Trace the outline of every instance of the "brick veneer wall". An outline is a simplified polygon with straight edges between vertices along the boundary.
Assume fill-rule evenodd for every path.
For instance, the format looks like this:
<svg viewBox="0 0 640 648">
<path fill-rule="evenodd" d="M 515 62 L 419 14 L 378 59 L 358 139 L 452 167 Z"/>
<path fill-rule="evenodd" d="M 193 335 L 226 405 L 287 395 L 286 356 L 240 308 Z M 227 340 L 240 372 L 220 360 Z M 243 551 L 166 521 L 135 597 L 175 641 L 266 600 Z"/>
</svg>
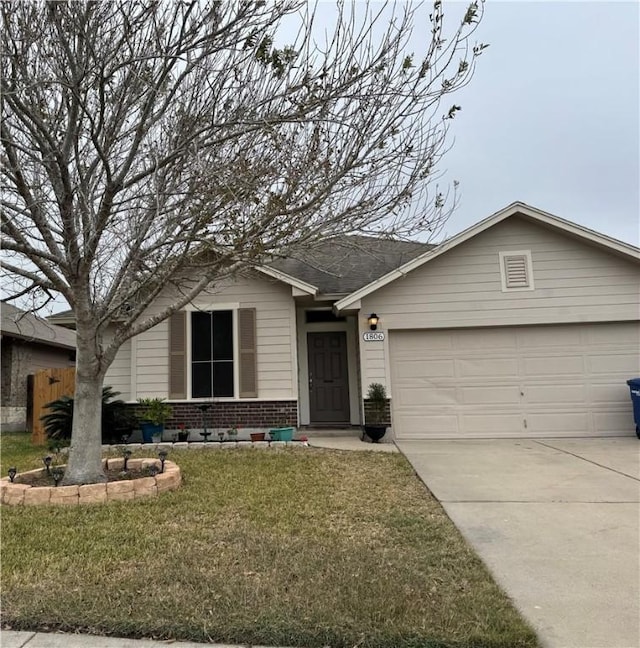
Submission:
<svg viewBox="0 0 640 648">
<path fill-rule="evenodd" d="M 204 413 L 204 420 L 207 428 L 229 428 L 233 426 L 253 428 L 268 428 L 282 425 L 296 427 L 298 423 L 297 412 L 297 400 L 289 401 L 246 401 L 218 402 L 212 403 L 210 409 Z M 180 424 L 184 424 L 186 428 L 202 428 L 203 414 L 197 405 L 204 403 L 176 403 L 168 401 L 173 410 L 173 415 L 165 424 L 165 429 L 176 429 Z M 128 405 L 139 412 L 143 407 L 139 405 Z"/>
</svg>

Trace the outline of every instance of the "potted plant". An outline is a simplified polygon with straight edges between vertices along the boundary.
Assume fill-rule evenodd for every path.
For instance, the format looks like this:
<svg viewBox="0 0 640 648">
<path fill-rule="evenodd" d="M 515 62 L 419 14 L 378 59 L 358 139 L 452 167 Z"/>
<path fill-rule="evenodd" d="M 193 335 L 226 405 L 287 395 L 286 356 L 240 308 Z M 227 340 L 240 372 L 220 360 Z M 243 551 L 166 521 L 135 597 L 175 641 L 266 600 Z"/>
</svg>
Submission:
<svg viewBox="0 0 640 648">
<path fill-rule="evenodd" d="M 294 428 L 290 426 L 288 426 L 283 422 L 282 424 L 275 428 L 269 430 L 269 434 L 272 441 L 292 441 L 293 438 Z"/>
<path fill-rule="evenodd" d="M 177 437 L 179 442 L 184 442 L 188 441 L 189 436 L 189 432 L 186 428 L 185 424 L 183 423 L 182 423 L 178 425 L 178 432 Z"/>
<path fill-rule="evenodd" d="M 254 442 L 264 441 L 265 439 L 265 432 L 251 432 L 250 435 L 251 441 Z"/>
<path fill-rule="evenodd" d="M 234 424 L 227 432 L 230 441 L 237 441 L 238 430 L 236 426 Z"/>
<path fill-rule="evenodd" d="M 161 441 L 165 423 L 172 416 L 172 407 L 160 398 L 144 398 L 138 400 L 139 404 L 144 408 L 138 413 L 138 417 L 143 436 L 143 442 L 148 443 Z"/>
<path fill-rule="evenodd" d="M 379 383 L 371 383 L 368 389 L 365 410 L 365 420 L 364 431 L 375 444 L 384 437 L 388 426 L 387 413 L 387 396 L 385 387 Z"/>
</svg>

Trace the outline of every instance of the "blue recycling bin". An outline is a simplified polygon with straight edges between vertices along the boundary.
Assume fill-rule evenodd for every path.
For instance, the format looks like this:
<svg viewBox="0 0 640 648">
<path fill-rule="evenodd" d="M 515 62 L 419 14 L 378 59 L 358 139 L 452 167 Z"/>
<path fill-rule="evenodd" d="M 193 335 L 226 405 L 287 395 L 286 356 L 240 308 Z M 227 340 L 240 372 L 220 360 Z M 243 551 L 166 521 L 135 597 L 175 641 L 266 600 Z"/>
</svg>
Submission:
<svg viewBox="0 0 640 648">
<path fill-rule="evenodd" d="M 636 435 L 640 440 L 640 378 L 636 378 L 626 381 L 630 388 L 630 394 L 632 402 L 636 429 Z"/>
</svg>

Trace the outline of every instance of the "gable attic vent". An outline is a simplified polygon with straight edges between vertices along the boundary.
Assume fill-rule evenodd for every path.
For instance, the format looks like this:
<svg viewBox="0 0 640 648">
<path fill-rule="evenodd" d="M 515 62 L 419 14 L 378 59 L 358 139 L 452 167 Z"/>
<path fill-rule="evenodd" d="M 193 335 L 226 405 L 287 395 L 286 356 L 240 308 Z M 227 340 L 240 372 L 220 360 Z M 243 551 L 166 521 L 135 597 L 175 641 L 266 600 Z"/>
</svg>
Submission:
<svg viewBox="0 0 640 648">
<path fill-rule="evenodd" d="M 534 288 L 531 253 L 531 250 L 499 252 L 502 289 L 502 292 L 516 290 L 533 290 Z"/>
</svg>

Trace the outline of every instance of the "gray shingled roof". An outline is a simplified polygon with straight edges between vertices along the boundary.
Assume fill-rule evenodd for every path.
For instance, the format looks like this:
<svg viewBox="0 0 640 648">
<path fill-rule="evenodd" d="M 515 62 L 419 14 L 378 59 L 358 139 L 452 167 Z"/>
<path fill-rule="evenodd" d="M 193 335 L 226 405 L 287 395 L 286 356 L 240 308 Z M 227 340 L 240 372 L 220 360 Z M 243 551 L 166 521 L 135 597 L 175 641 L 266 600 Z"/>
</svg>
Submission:
<svg viewBox="0 0 640 648">
<path fill-rule="evenodd" d="M 316 245 L 291 254 L 286 258 L 277 260 L 266 265 L 318 288 L 321 294 L 346 295 L 372 282 L 434 247 L 430 244 L 357 235 L 345 235 L 331 238 Z M 49 316 L 51 321 L 58 319 L 66 324 L 73 315 L 73 310 L 68 310 Z"/>
<path fill-rule="evenodd" d="M 270 266 L 305 282 L 318 287 L 320 293 L 329 294 L 348 294 L 368 284 L 432 248 L 432 245 L 411 241 L 405 241 L 352 235 L 335 237 L 297 254 L 272 262 Z"/>
<path fill-rule="evenodd" d="M 0 308 L 1 322 L 1 332 L 3 336 L 9 336 L 48 345 L 72 349 L 76 349 L 76 335 L 75 331 L 55 325 L 29 312 L 21 310 L 7 303 L 2 303 Z"/>
</svg>

